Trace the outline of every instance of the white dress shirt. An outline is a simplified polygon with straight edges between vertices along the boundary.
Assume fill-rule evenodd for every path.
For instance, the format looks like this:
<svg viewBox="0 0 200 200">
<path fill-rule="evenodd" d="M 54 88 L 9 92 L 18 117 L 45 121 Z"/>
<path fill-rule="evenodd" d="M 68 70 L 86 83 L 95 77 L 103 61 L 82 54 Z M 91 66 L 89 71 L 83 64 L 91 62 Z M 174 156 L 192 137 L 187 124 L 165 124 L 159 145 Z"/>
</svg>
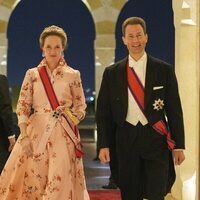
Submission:
<svg viewBox="0 0 200 200">
<path fill-rule="evenodd" d="M 146 118 L 140 109 L 134 98 L 131 93 L 128 87 L 128 110 L 126 118 L 126 121 L 130 123 L 135 126 L 140 122 L 142 125 L 146 125 L 148 122 Z M 147 55 L 145 52 L 144 55 L 137 61 L 136 61 L 129 55 L 128 61 L 129 63 L 129 67 L 132 67 L 136 73 L 141 82 L 144 87 L 145 85 L 146 65 L 147 63 Z"/>
</svg>

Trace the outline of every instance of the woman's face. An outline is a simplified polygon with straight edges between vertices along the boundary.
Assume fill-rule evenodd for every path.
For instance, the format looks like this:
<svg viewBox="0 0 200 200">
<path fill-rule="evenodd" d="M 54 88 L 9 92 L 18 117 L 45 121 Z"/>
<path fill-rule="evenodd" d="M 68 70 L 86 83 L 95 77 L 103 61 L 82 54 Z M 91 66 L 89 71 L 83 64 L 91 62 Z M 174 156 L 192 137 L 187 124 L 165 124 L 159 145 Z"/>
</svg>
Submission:
<svg viewBox="0 0 200 200">
<path fill-rule="evenodd" d="M 64 48 L 63 49 L 61 38 L 57 36 L 47 36 L 44 41 L 44 45 L 42 49 L 46 59 L 49 62 L 57 62 L 59 61 L 63 54 Z"/>
</svg>

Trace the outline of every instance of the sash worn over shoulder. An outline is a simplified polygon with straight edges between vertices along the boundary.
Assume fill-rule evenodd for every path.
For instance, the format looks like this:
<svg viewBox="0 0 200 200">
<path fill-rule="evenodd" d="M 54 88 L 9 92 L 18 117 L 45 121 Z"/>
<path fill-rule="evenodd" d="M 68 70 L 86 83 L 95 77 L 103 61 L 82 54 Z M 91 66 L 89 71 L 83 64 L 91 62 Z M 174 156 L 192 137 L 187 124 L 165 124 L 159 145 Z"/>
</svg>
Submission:
<svg viewBox="0 0 200 200">
<path fill-rule="evenodd" d="M 139 107 L 144 115 L 145 117 L 144 106 L 144 88 L 138 77 L 133 68 L 129 67 L 129 65 L 127 65 L 127 72 L 128 82 L 128 86 L 133 96 Z M 166 136 L 167 140 L 168 147 L 171 151 L 172 150 L 175 148 L 175 143 L 171 138 L 171 134 L 166 126 L 166 125 L 163 120 L 158 120 L 154 125 L 153 123 L 152 128 L 158 132 L 159 133 Z"/>
<path fill-rule="evenodd" d="M 47 96 L 49 101 L 52 108 L 52 110 L 56 110 L 56 109 L 59 105 L 59 103 L 52 85 L 49 78 L 48 74 L 45 67 L 44 66 L 40 66 L 38 69 L 39 73 L 41 79 Z M 79 136 L 79 131 L 77 126 L 75 124 L 74 129 L 71 125 L 67 118 L 64 114 L 65 113 L 61 113 L 62 117 L 63 117 L 65 122 L 63 123 L 65 124 L 67 128 L 64 128 L 72 142 L 73 142 L 75 146 L 75 150 L 76 156 L 77 158 L 81 158 L 83 155 L 84 154 L 82 150 L 82 146 L 78 138 Z M 57 115 L 56 111 L 54 115 Z"/>
</svg>

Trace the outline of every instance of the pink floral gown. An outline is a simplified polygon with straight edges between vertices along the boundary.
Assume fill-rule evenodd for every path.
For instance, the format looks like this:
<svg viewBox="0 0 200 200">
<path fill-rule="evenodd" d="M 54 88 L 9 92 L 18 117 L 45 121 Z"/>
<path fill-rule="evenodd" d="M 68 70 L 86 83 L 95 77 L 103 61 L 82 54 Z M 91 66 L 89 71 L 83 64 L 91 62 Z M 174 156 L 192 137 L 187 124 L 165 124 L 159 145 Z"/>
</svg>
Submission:
<svg viewBox="0 0 200 200">
<path fill-rule="evenodd" d="M 27 157 L 22 150 L 21 144 L 19 142 L 20 136 L 5 166 L 0 178 L 0 200 L 89 200 L 88 193 L 86 187 L 82 159 L 76 158 L 74 145 L 61 124 L 62 120 L 61 116 L 57 118 L 53 117 L 51 107 L 43 87 L 37 68 L 28 69 L 22 85 L 17 107 L 17 112 L 19 124 L 24 122 L 28 124 L 27 129 L 27 133 L 32 142 L 34 150 L 34 157 Z M 79 71 L 72 69 L 63 62 L 60 62 L 59 66 L 51 73 L 46 65 L 46 68 L 60 105 L 68 107 L 72 109 L 75 114 L 78 111 L 83 113 L 84 116 L 86 106 Z M 45 141 L 45 134 L 50 135 Z M 41 63 L 45 66 L 45 59 Z M 33 114 L 30 115 L 31 111 L 33 107 Z M 41 149 L 41 142 L 43 142 Z"/>
</svg>

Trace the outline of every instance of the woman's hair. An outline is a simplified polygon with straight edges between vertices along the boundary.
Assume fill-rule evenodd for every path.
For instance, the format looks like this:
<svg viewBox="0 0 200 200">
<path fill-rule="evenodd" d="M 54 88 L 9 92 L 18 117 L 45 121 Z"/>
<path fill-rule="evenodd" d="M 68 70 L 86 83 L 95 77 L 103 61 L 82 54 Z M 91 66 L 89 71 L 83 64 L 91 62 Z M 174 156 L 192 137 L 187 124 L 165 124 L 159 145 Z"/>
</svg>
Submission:
<svg viewBox="0 0 200 200">
<path fill-rule="evenodd" d="M 58 36 L 61 40 L 63 48 L 65 49 L 67 44 L 67 36 L 65 32 L 62 28 L 58 27 L 59 26 L 51 25 L 53 26 L 46 27 L 42 32 L 39 39 L 40 47 L 42 48 L 44 45 L 45 39 L 49 36 Z"/>
<path fill-rule="evenodd" d="M 138 17 L 131 17 L 129 18 L 128 18 L 123 22 L 122 27 L 122 33 L 124 37 L 125 35 L 125 30 L 128 25 L 138 25 L 138 24 L 142 26 L 144 33 L 145 35 L 146 33 L 146 24 L 144 20 L 142 18 Z"/>
</svg>

